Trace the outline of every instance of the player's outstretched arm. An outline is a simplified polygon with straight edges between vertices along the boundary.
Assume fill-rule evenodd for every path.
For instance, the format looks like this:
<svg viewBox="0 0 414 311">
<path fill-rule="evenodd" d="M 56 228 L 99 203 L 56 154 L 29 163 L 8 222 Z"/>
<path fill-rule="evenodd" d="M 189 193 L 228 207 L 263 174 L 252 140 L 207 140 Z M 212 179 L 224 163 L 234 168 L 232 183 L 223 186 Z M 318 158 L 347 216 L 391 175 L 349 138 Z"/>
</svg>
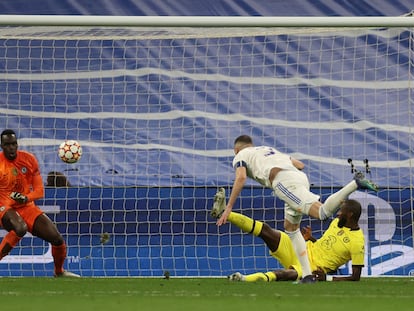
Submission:
<svg viewBox="0 0 414 311">
<path fill-rule="evenodd" d="M 346 276 L 337 276 L 327 275 L 322 269 L 318 269 L 318 270 L 313 272 L 313 273 L 318 281 L 359 281 L 361 276 L 362 266 L 352 266 L 352 275 Z"/>
<path fill-rule="evenodd" d="M 362 266 L 352 266 L 352 275 L 348 276 L 342 276 L 344 277 L 339 276 L 333 277 L 333 281 L 359 281 L 360 279 L 361 274 L 362 270 Z"/>
<path fill-rule="evenodd" d="M 301 161 L 292 157 L 291 158 L 292 163 L 297 169 L 302 170 L 303 170 L 305 166 L 305 164 Z"/>
<path fill-rule="evenodd" d="M 247 174 L 246 169 L 245 167 L 238 167 L 235 174 L 235 178 L 230 196 L 229 200 L 223 213 L 220 218 L 216 221 L 217 226 L 221 226 L 227 222 L 227 218 L 230 214 L 235 203 L 239 195 L 243 188 L 247 178 Z"/>
</svg>

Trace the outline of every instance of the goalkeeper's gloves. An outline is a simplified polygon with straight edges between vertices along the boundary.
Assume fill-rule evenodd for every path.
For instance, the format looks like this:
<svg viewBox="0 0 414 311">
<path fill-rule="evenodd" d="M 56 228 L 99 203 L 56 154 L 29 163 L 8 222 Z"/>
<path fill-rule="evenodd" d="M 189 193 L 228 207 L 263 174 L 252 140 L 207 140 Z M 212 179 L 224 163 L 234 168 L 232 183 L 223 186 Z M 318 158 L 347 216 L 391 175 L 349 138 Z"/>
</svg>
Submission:
<svg viewBox="0 0 414 311">
<path fill-rule="evenodd" d="M 18 203 L 22 204 L 27 202 L 28 200 L 27 196 L 24 195 L 18 192 L 13 192 L 10 194 L 10 198 L 17 202 Z"/>
</svg>

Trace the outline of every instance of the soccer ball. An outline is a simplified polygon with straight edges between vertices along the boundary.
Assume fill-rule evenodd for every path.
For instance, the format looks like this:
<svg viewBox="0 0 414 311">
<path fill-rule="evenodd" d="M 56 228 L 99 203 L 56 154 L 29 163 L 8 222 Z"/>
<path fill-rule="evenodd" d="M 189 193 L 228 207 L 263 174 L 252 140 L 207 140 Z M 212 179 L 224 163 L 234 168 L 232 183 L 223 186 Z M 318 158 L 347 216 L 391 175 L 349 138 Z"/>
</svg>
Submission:
<svg viewBox="0 0 414 311">
<path fill-rule="evenodd" d="M 67 140 L 63 142 L 59 145 L 58 151 L 58 155 L 61 160 L 66 163 L 75 163 L 79 161 L 82 155 L 82 148 L 78 141 L 74 140 Z"/>
</svg>

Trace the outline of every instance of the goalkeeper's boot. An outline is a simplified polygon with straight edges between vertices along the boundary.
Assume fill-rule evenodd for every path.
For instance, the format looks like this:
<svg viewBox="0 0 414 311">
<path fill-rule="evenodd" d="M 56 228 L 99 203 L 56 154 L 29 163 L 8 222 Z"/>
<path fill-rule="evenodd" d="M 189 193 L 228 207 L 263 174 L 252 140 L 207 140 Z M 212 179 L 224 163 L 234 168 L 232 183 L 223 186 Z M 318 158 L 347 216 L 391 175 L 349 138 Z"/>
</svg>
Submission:
<svg viewBox="0 0 414 311">
<path fill-rule="evenodd" d="M 239 272 L 237 272 L 232 274 L 227 277 L 229 281 L 245 281 L 245 276 Z"/>
<path fill-rule="evenodd" d="M 63 272 L 59 274 L 55 274 L 55 277 L 70 278 L 80 278 L 80 275 L 67 271 L 63 271 Z"/>
<path fill-rule="evenodd" d="M 217 192 L 214 197 L 214 203 L 211 211 L 210 214 L 212 217 L 217 219 L 220 218 L 225 209 L 226 205 L 225 193 L 225 189 L 224 188 L 220 188 Z"/>
<path fill-rule="evenodd" d="M 355 180 L 357 184 L 359 189 L 363 189 L 370 190 L 376 192 L 379 190 L 378 185 L 375 184 L 369 180 L 365 178 L 365 176 L 362 172 L 358 171 L 357 170 L 354 176 L 354 180 Z"/>
</svg>

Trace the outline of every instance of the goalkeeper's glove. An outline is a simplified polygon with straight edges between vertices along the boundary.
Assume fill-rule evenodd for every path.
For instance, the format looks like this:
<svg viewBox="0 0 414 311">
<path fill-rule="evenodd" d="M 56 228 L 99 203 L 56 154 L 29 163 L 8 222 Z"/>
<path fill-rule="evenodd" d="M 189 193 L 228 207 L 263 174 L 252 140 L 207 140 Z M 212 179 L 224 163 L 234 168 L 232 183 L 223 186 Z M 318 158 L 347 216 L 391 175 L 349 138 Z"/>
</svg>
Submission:
<svg viewBox="0 0 414 311">
<path fill-rule="evenodd" d="M 17 202 L 18 203 L 22 204 L 27 202 L 28 200 L 27 196 L 24 195 L 18 192 L 13 192 L 10 194 L 10 198 Z"/>
</svg>

